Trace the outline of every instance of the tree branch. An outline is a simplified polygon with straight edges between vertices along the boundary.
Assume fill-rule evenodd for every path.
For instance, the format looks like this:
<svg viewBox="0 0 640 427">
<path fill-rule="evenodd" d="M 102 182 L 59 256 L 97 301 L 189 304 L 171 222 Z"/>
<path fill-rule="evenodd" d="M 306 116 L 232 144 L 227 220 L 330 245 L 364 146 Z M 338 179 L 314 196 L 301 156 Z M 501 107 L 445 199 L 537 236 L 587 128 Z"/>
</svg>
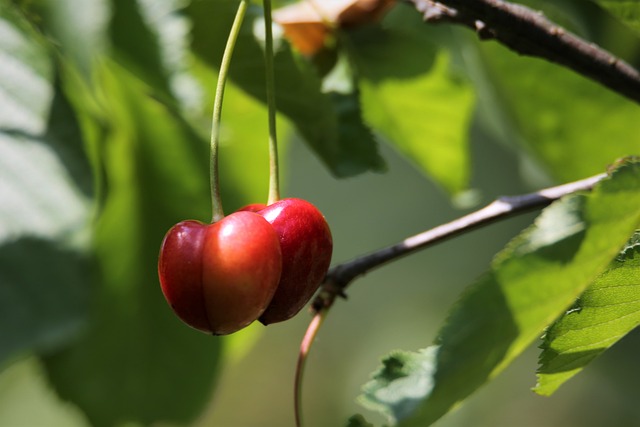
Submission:
<svg viewBox="0 0 640 427">
<path fill-rule="evenodd" d="M 578 191 L 589 190 L 608 175 L 604 173 L 589 178 L 523 195 L 501 197 L 481 209 L 452 221 L 406 239 L 394 245 L 373 252 L 336 266 L 329 271 L 324 281 L 322 290 L 313 304 L 313 308 L 317 313 L 331 306 L 337 296 L 344 296 L 344 289 L 355 279 L 387 263 L 422 249 L 476 228 L 489 224 L 497 220 L 527 212 L 533 209 L 545 207 L 561 197 Z"/>
<path fill-rule="evenodd" d="M 498 0 L 409 0 L 423 15 L 426 22 L 449 22 L 464 25 L 476 31 L 481 39 L 495 39 L 519 54 L 537 57 L 560 64 L 575 71 L 640 104 L 640 72 L 619 58 L 597 46 L 565 30 L 547 19 L 542 13 L 521 5 Z"/>
</svg>

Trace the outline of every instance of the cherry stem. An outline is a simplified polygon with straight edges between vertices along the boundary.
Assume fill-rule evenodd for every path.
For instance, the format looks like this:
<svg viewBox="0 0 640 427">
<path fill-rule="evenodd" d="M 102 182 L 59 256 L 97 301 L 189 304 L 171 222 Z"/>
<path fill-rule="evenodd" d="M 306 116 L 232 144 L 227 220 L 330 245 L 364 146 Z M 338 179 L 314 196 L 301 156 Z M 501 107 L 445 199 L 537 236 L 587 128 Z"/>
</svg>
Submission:
<svg viewBox="0 0 640 427">
<path fill-rule="evenodd" d="M 272 30 L 272 11 L 271 0 L 263 0 L 264 10 L 265 36 L 265 66 L 266 88 L 266 96 L 268 111 L 269 143 L 270 173 L 268 204 L 272 204 L 280 200 L 279 177 L 279 167 L 277 141 L 276 116 L 275 84 L 274 65 L 273 37 Z"/>
<path fill-rule="evenodd" d="M 294 387 L 294 399 L 295 419 L 296 427 L 302 427 L 302 385 L 306 361 L 313 342 L 322 324 L 326 317 L 329 307 L 324 309 L 316 312 L 307 329 L 301 343 L 295 374 Z"/>
<path fill-rule="evenodd" d="M 210 150 L 210 181 L 212 208 L 212 222 L 217 222 L 223 218 L 224 214 L 220 192 L 218 164 L 218 152 L 220 136 L 220 127 L 222 107 L 225 87 L 228 75 L 231 59 L 245 14 L 248 6 L 248 0 L 242 0 L 239 5 L 233 22 L 225 48 L 220 66 L 215 96 L 213 110 Z"/>
</svg>

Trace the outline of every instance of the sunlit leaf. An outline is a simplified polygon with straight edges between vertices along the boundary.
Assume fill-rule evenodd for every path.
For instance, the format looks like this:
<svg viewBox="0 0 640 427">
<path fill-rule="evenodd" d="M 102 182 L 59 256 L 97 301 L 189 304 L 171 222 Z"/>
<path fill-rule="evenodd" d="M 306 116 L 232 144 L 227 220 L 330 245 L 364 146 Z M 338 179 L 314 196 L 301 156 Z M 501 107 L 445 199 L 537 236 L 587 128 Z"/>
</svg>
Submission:
<svg viewBox="0 0 640 427">
<path fill-rule="evenodd" d="M 623 156 L 638 154 L 640 147 L 640 106 L 565 68 L 542 60 L 519 56 L 494 43 L 484 43 L 482 47 L 495 85 L 502 99 L 505 111 L 513 119 L 516 133 L 522 139 L 509 142 L 514 143 L 523 142 L 554 178 L 562 182 L 576 179 L 594 174 L 602 170 L 612 161 Z"/>
<path fill-rule="evenodd" d="M 386 415 L 390 420 L 399 420 L 409 417 L 416 410 L 423 400 L 431 391 L 434 385 L 433 373 L 438 347 L 434 346 L 417 352 L 396 351 L 383 359 L 382 366 L 372 376 L 371 381 L 364 385 L 359 401 L 362 405 L 372 410 L 378 411 Z"/>
<path fill-rule="evenodd" d="M 4 2 L 0 6 L 0 59 L 4 65 L 0 69 L 0 106 L 2 114 L 0 114 L 0 128 L 5 133 L 12 132 L 36 136 L 45 132 L 47 124 L 47 118 L 54 93 L 53 86 L 54 70 L 49 51 L 36 32 L 26 20 L 22 19 L 18 13 Z"/>
<path fill-rule="evenodd" d="M 40 15 L 37 23 L 43 25 L 46 32 L 55 42 L 55 46 L 63 52 L 68 60 L 74 63 L 86 78 L 90 80 L 92 64 L 108 46 L 107 35 L 108 22 L 111 11 L 109 0 L 87 0 L 80 2 L 72 0 L 41 0 L 33 4 L 26 2 L 29 6 L 34 7 L 34 12 Z"/>
<path fill-rule="evenodd" d="M 511 242 L 495 259 L 490 270 L 466 291 L 452 309 L 431 351 L 436 353 L 431 366 L 426 362 L 415 369 L 410 365 L 403 365 L 412 371 L 410 376 L 405 372 L 383 388 L 378 387 L 376 393 L 403 397 L 397 400 L 389 399 L 377 409 L 402 426 L 428 426 L 440 418 L 486 382 L 491 380 L 516 358 L 564 310 L 602 273 L 640 223 L 640 164 L 632 162 L 617 170 L 610 179 L 603 181 L 589 194 L 570 195 L 546 208 L 532 226 Z"/>
<path fill-rule="evenodd" d="M 112 0 L 113 10 L 109 30 L 115 57 L 128 68 L 165 96 L 170 96 L 171 92 L 169 85 L 169 72 L 163 58 L 159 37 L 153 31 L 143 14 L 142 2 L 127 0 Z"/>
<path fill-rule="evenodd" d="M 165 102 L 172 103 L 175 98 L 184 110 L 197 109 L 204 100 L 200 87 L 195 82 L 190 72 L 189 32 L 190 28 L 189 20 L 182 12 L 186 3 L 181 0 L 112 0 L 114 10 L 110 25 L 110 34 L 115 58 L 157 90 L 156 96 L 163 96 Z"/>
<path fill-rule="evenodd" d="M 92 191 L 92 177 L 77 124 L 66 98 L 56 84 L 50 53 L 34 29 L 6 6 L 0 6 L 0 100 L 0 231 L 0 363 L 20 351 L 55 349 L 68 342 L 85 324 L 90 288 L 85 279 L 88 269 L 88 244 L 87 233 Z"/>
<path fill-rule="evenodd" d="M 610 267 L 585 291 L 571 308 L 546 331 L 541 347 L 540 366 L 538 373 L 538 383 L 534 391 L 542 395 L 551 395 L 565 382 L 578 373 L 588 364 L 631 331 L 640 325 L 640 246 L 636 238 L 612 263 Z"/>
<path fill-rule="evenodd" d="M 390 18 L 388 24 L 380 28 L 375 27 L 347 33 L 350 53 L 361 81 L 363 108 L 367 122 L 383 135 L 426 175 L 430 177 L 453 195 L 467 188 L 470 172 L 470 158 L 468 146 L 469 129 L 474 101 L 473 89 L 462 77 L 454 75 L 450 68 L 450 56 L 446 50 L 438 50 L 426 32 L 426 26 L 420 21 L 412 31 L 407 31 L 408 23 L 415 21 L 416 12 L 398 9 Z"/>
</svg>

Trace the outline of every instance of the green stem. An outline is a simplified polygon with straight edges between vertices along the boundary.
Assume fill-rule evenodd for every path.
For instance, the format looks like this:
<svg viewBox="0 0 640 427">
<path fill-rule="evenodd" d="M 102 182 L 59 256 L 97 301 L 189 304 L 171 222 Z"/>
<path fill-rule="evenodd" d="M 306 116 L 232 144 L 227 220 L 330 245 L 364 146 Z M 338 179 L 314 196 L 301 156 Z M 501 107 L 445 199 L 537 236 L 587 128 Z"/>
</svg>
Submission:
<svg viewBox="0 0 640 427">
<path fill-rule="evenodd" d="M 213 110 L 211 137 L 210 148 L 211 153 L 210 160 L 210 181 L 212 208 L 212 223 L 221 220 L 224 216 L 220 192 L 218 166 L 218 149 L 219 145 L 221 113 L 225 87 L 232 55 L 248 5 L 248 0 L 242 0 L 239 4 L 223 55 L 220 67 L 215 96 Z"/>
<path fill-rule="evenodd" d="M 296 367 L 294 385 L 294 404 L 295 426 L 298 427 L 302 427 L 302 387 L 306 361 L 312 345 L 327 315 L 327 313 L 330 307 L 326 306 L 316 313 L 309 325 L 301 343 Z"/>
<path fill-rule="evenodd" d="M 272 31 L 272 13 L 271 0 L 263 0 L 264 8 L 265 32 L 265 52 L 266 84 L 266 95 L 268 111 L 269 141 L 270 174 L 268 204 L 272 204 L 280 199 L 279 180 L 279 168 L 277 144 L 276 117 L 275 85 L 274 66 L 273 38 Z"/>
</svg>

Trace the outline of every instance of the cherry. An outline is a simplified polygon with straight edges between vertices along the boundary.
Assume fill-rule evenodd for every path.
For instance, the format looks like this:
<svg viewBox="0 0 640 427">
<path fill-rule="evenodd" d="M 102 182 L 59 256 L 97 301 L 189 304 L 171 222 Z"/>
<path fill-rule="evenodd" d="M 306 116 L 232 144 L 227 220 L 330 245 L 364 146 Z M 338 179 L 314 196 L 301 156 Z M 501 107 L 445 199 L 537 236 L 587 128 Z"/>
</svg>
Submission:
<svg viewBox="0 0 640 427">
<path fill-rule="evenodd" d="M 315 206 L 305 200 L 294 198 L 289 198 L 278 201 L 258 211 L 260 204 L 249 205 L 241 209 L 256 212 L 264 217 L 273 227 L 278 235 L 282 252 L 282 274 L 275 294 L 271 302 L 259 320 L 266 325 L 286 320 L 297 314 L 313 295 L 326 275 L 331 259 L 333 246 L 331 233 L 325 218 Z"/>
<path fill-rule="evenodd" d="M 255 204 L 250 204 L 245 206 L 238 210 L 241 211 L 258 212 L 263 209 L 266 208 L 267 205 L 260 203 L 253 203 Z"/>
<path fill-rule="evenodd" d="M 276 290 L 282 270 L 282 255 L 278 237 L 273 227 L 261 215 L 246 211 L 234 213 L 213 224 L 205 224 L 198 221 L 189 220 L 178 223 L 167 232 L 162 244 L 159 258 L 158 269 L 163 294 L 179 318 L 192 327 L 202 331 L 216 335 L 230 334 L 247 326 L 259 317 L 266 309 Z"/>
</svg>

